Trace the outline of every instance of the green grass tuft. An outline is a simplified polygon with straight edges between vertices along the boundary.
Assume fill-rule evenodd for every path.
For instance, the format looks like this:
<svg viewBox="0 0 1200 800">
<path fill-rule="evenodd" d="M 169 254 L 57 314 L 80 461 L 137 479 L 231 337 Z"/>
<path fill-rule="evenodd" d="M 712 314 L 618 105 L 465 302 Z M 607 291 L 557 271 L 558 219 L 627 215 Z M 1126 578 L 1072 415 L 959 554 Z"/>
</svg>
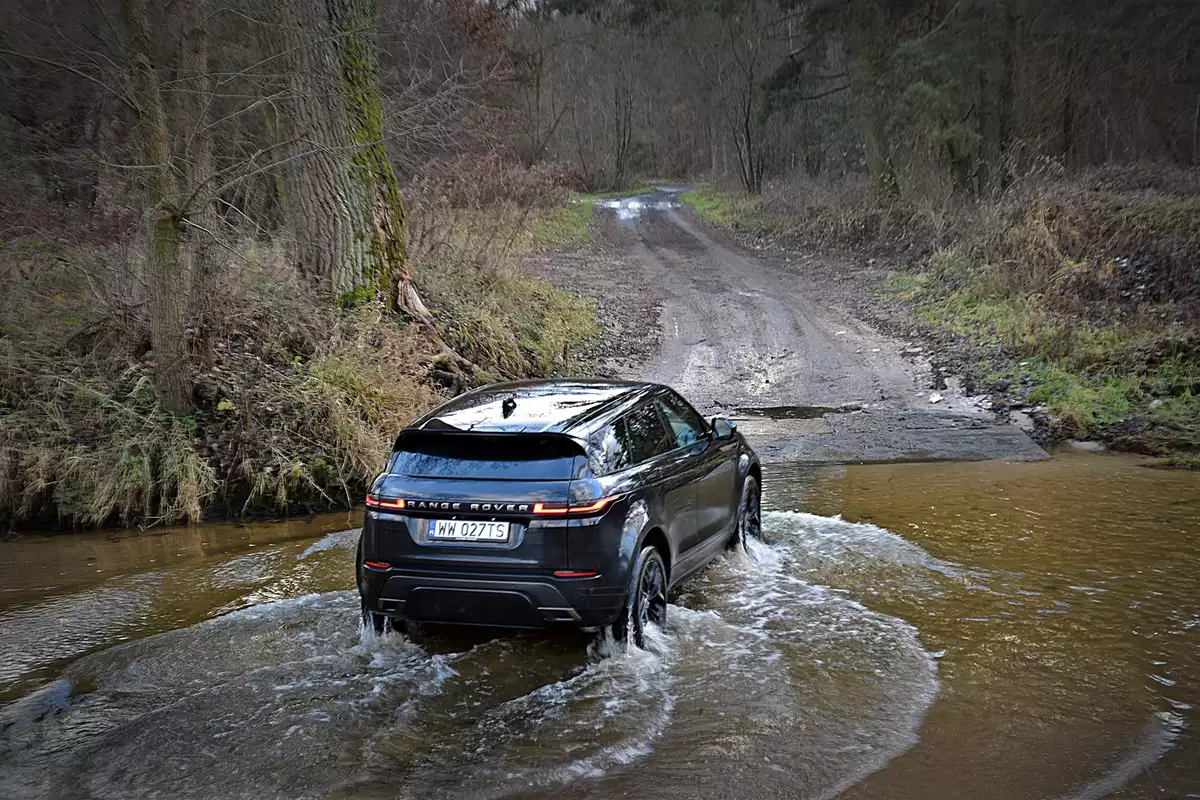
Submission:
<svg viewBox="0 0 1200 800">
<path fill-rule="evenodd" d="M 744 227 L 744 221 L 751 216 L 755 203 L 754 199 L 742 193 L 718 189 L 714 187 L 702 187 L 693 191 L 680 193 L 679 199 L 690 206 L 700 217 L 709 223 L 734 227 Z"/>
<path fill-rule="evenodd" d="M 906 273 L 893 271 L 888 274 L 887 278 L 876 287 L 878 291 L 890 298 L 905 301 L 914 301 L 921 297 L 928 291 L 931 280 L 931 276 L 925 273 Z"/>
<path fill-rule="evenodd" d="M 533 249 L 540 250 L 552 249 L 563 250 L 575 250 L 590 244 L 592 240 L 591 222 L 594 212 L 594 202 L 575 202 L 564 206 L 536 211 L 533 215 L 530 231 Z"/>
<path fill-rule="evenodd" d="M 1158 459 L 1147 463 L 1143 465 L 1150 468 L 1159 469 L 1200 470 L 1200 456 L 1175 456 L 1170 458 Z"/>
</svg>

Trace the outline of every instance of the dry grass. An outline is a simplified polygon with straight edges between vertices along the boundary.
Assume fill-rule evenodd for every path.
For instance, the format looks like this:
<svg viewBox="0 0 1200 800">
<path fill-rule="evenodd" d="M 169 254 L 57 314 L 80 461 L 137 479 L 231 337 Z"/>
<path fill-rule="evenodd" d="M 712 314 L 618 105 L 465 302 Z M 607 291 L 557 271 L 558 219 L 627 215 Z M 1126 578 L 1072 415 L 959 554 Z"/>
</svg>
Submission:
<svg viewBox="0 0 1200 800">
<path fill-rule="evenodd" d="M 272 513 L 350 505 L 383 465 L 398 428 L 439 400 L 440 391 L 428 382 L 426 360 L 440 349 L 427 332 L 372 302 L 351 309 L 331 307 L 314 294 L 271 246 L 252 241 L 237 243 L 210 285 L 191 331 L 198 409 L 184 419 L 161 412 L 149 382 L 153 370 L 138 253 L 127 247 L 66 246 L 25 239 L 0 248 L 0 523 L 84 526 L 160 524 L 247 512 Z M 521 273 L 514 258 L 528 240 L 528 213 L 515 206 L 456 210 L 441 202 L 412 203 L 412 267 L 444 338 L 484 369 L 481 378 L 540 376 L 564 371 L 570 350 L 595 330 L 591 303 Z"/>
<path fill-rule="evenodd" d="M 585 243 L 569 236 L 546 240 L 547 220 L 575 217 L 577 208 L 585 208 L 584 232 L 591 217 L 591 205 L 573 204 L 520 206 L 509 203 L 486 206 L 454 207 L 443 196 L 424 194 L 414 204 L 416 223 L 409 231 L 414 274 L 438 323 L 440 333 L 457 351 L 482 368 L 486 380 L 561 373 L 568 369 L 572 353 L 597 333 L 593 301 L 551 285 L 526 273 L 520 266 L 521 255 L 550 246 L 567 249 Z"/>
<path fill-rule="evenodd" d="M 238 501 L 245 508 L 284 510 L 303 504 L 347 504 L 383 462 L 394 431 L 437 397 L 423 382 L 419 356 L 425 344 L 417 332 L 373 306 L 347 311 L 325 307 L 265 250 L 248 244 L 212 285 L 202 330 L 197 326 L 193 343 L 200 405 L 195 415 L 181 418 L 160 411 L 149 381 L 153 366 L 141 297 L 138 261 L 127 253 L 47 249 L 31 271 L 27 253 L 5 251 L 9 270 L 22 258 L 29 276 L 20 287 L 21 304 L 6 308 L 0 347 L 0 468 L 0 518 L 91 525 L 197 521 L 217 503 Z"/>
</svg>

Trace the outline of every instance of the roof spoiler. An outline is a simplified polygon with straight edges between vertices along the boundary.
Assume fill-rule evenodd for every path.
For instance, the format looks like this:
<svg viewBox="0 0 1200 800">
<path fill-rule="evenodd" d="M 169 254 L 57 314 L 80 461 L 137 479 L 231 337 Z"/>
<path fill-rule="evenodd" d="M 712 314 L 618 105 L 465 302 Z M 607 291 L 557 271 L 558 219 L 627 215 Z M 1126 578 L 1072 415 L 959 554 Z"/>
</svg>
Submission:
<svg viewBox="0 0 1200 800">
<path fill-rule="evenodd" d="M 428 422 L 426 427 L 418 428 L 405 428 L 398 435 L 393 444 L 393 452 L 401 450 L 406 442 L 411 444 L 421 440 L 434 440 L 452 438 L 459 441 L 472 438 L 507 439 L 526 439 L 537 437 L 573 444 L 580 454 L 586 454 L 585 444 L 579 439 L 565 433 L 536 431 L 514 432 L 477 431 L 463 430 L 442 423 L 444 427 L 428 427 Z"/>
</svg>

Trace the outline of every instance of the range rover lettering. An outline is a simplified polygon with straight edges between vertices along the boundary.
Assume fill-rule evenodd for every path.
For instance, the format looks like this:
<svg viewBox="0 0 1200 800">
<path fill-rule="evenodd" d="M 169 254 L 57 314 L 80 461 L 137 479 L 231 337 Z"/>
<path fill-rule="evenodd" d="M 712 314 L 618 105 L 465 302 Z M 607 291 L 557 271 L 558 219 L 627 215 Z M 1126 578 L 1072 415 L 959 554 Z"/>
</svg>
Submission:
<svg viewBox="0 0 1200 800">
<path fill-rule="evenodd" d="M 461 395 L 415 421 L 398 435 L 385 470 L 371 485 L 357 557 L 357 579 L 364 623 L 381 632 L 392 621 L 540 628 L 566 625 L 592 629 L 611 625 L 618 636 L 641 644 L 646 625 L 664 623 L 669 591 L 729 547 L 760 535 L 760 465 L 757 457 L 734 426 L 720 417 L 707 423 L 680 395 L 665 386 L 637 382 L 564 380 L 500 383 Z"/>
</svg>

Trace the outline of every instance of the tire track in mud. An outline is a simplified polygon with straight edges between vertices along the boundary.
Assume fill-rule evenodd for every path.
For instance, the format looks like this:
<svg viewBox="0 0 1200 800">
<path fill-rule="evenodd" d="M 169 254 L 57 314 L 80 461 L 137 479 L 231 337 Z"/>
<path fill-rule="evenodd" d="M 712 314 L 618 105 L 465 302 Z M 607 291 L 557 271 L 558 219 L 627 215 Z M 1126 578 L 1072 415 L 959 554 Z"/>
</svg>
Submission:
<svg viewBox="0 0 1200 800">
<path fill-rule="evenodd" d="M 767 461 L 845 462 L 1008 459 L 1037 460 L 1047 455 L 1016 427 L 997 424 L 979 400 L 945 389 L 933 404 L 929 365 L 906 360 L 901 345 L 866 325 L 814 300 L 819 294 L 796 273 L 721 241 L 682 211 L 674 190 L 611 202 L 597 213 L 611 215 L 602 226 L 628 266 L 627 279 L 641 284 L 642 294 L 659 299 L 660 346 L 657 353 L 639 365 L 624 364 L 615 370 L 623 376 L 653 380 L 675 386 L 704 412 L 734 417 Z M 838 414 L 826 414 L 821 426 L 796 427 L 744 419 L 743 410 L 775 407 L 852 408 L 861 418 L 849 422 Z M 589 286 L 589 275 L 566 268 L 550 277 L 596 295 L 605 289 Z M 836 265 L 829 264 L 829 280 L 835 280 Z"/>
</svg>

